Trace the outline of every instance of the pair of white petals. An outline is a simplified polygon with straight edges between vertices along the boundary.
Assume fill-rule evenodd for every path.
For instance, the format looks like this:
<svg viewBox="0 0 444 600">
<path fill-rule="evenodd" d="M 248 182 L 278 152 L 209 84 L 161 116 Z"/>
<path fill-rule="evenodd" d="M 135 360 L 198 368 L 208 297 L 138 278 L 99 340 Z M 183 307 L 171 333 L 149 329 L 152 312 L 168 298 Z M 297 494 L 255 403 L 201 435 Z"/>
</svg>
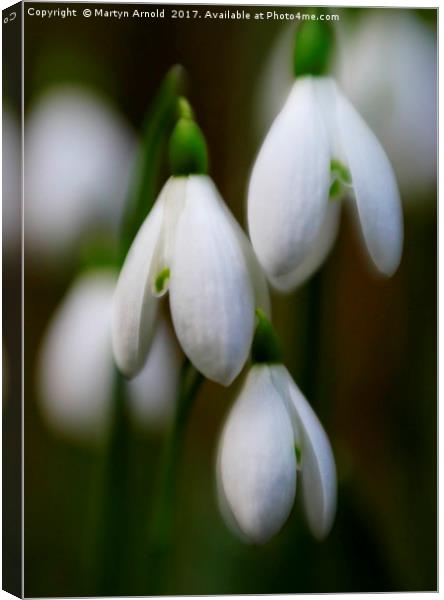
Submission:
<svg viewBox="0 0 444 600">
<path fill-rule="evenodd" d="M 336 508 L 336 469 L 331 447 L 325 432 L 317 417 L 283 365 L 255 365 L 251 369 L 223 429 L 217 456 L 217 485 L 220 508 L 228 526 L 244 541 L 261 544 L 278 532 L 287 519 L 294 503 L 297 484 L 301 478 L 303 505 L 310 530 L 317 539 L 325 538 L 331 528 Z M 300 464 L 297 465 L 295 446 L 300 452 Z"/>
<path fill-rule="evenodd" d="M 112 326 L 114 355 L 118 366 L 125 375 L 132 377 L 143 365 L 150 345 L 160 297 L 169 288 L 171 314 L 177 336 L 186 355 L 206 377 L 228 386 L 242 369 L 250 350 L 254 329 L 254 311 L 257 306 L 269 312 L 269 299 L 266 281 L 247 238 L 225 205 L 211 179 L 203 174 L 185 177 L 172 177 L 168 180 L 131 246 L 120 275 L 115 295 Z"/>
<path fill-rule="evenodd" d="M 295 82 L 286 103 L 274 122 L 261 148 L 253 169 L 248 192 L 248 224 L 253 247 L 270 280 L 278 289 L 289 290 L 300 284 L 315 271 L 326 257 L 336 237 L 340 208 L 338 201 L 328 199 L 332 181 L 331 160 L 339 161 L 351 172 L 351 185 L 364 242 L 372 260 L 380 272 L 390 276 L 397 268 L 401 257 L 403 238 L 403 224 L 399 192 L 391 165 L 379 142 L 353 107 L 339 90 L 333 79 L 326 77 L 302 77 Z"/>
<path fill-rule="evenodd" d="M 108 428 L 111 414 L 114 372 L 111 344 L 110 323 L 112 301 L 117 279 L 113 270 L 99 269 L 87 272 L 75 280 L 53 316 L 43 339 L 38 362 L 38 386 L 42 416 L 52 430 L 76 440 L 95 441 L 102 439 Z M 136 425 L 153 430 L 165 427 L 173 413 L 178 385 L 180 357 L 174 338 L 164 319 L 159 319 L 148 358 L 142 371 L 126 387 L 130 413 Z"/>
</svg>

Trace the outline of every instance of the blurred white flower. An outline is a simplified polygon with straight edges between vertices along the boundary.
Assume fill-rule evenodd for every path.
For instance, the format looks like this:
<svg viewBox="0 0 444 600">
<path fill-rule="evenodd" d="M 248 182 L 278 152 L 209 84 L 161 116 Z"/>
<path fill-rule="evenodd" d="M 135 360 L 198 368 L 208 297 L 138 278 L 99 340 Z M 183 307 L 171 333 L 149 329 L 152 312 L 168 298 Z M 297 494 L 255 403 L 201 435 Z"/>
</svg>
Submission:
<svg viewBox="0 0 444 600">
<path fill-rule="evenodd" d="M 104 229 L 113 232 L 117 229 L 123 208 L 135 146 L 133 135 L 126 123 L 106 102 L 92 92 L 81 87 L 61 86 L 49 90 L 32 105 L 25 124 L 25 235 L 27 249 L 45 259 L 58 260 L 71 250 L 82 234 L 95 229 Z"/>
<path fill-rule="evenodd" d="M 42 343 L 38 365 L 38 384 L 41 410 L 46 422 L 56 431 L 74 438 L 87 440 L 99 439 L 106 433 L 109 422 L 113 389 L 114 369 L 111 345 L 110 324 L 112 301 L 117 278 L 114 271 L 102 269 L 86 272 L 75 281 L 52 318 Z M 155 427 L 163 426 L 169 417 L 175 396 L 178 375 L 177 352 L 166 325 L 160 321 L 154 340 L 152 353 L 148 357 L 145 369 L 141 373 L 138 381 L 128 388 L 129 401 L 136 421 Z"/>
<path fill-rule="evenodd" d="M 294 23 L 284 24 L 272 44 L 266 56 L 264 64 L 260 71 L 255 91 L 252 95 L 255 132 L 259 139 L 262 139 L 271 125 L 276 115 L 284 104 L 294 82 L 292 63 L 292 57 L 295 40 L 295 28 Z"/>
<path fill-rule="evenodd" d="M 224 427 L 219 444 L 217 460 L 217 485 L 220 508 L 229 528 L 245 541 L 259 544 L 264 543 L 281 529 L 293 507 L 297 479 L 301 479 L 303 505 L 310 530 L 316 538 L 321 539 L 327 535 L 333 522 L 336 506 L 336 470 L 333 455 L 327 436 L 315 414 L 283 365 L 256 364 L 250 370 L 239 396 L 235 402 Z"/>
<path fill-rule="evenodd" d="M 129 391 L 129 400 L 135 423 L 148 429 L 164 427 L 170 422 L 175 406 L 175 401 L 179 383 L 180 365 L 180 352 L 168 326 L 163 319 L 158 322 L 153 340 L 146 363 L 140 373 L 126 384 Z"/>
<path fill-rule="evenodd" d="M 115 285 L 115 276 L 112 271 L 88 272 L 74 283 L 52 318 L 42 345 L 38 369 L 41 408 L 46 419 L 56 430 L 87 438 L 99 436 L 106 427 L 110 413 L 113 382 L 112 356 L 109 340 L 109 323 L 112 295 Z"/>
<path fill-rule="evenodd" d="M 364 242 L 372 261 L 380 272 L 389 275 L 395 271 L 401 258 L 403 235 L 402 211 L 396 179 L 385 152 L 374 135 L 331 78 L 304 76 L 296 80 L 285 105 L 275 120 L 261 148 L 252 171 L 248 193 L 248 225 L 254 249 L 271 282 L 280 289 L 292 289 L 317 268 L 334 240 L 340 209 L 331 207 L 346 190 L 353 195 Z"/>
<path fill-rule="evenodd" d="M 170 177 L 163 188 L 153 208 L 142 225 L 129 251 L 118 281 L 114 303 L 113 320 L 113 345 L 116 362 L 123 373 L 131 377 L 142 368 L 151 343 L 153 328 L 160 297 L 169 289 L 171 314 L 177 336 L 186 355 L 205 376 L 227 386 L 237 376 L 246 360 L 253 336 L 254 311 L 257 304 L 267 311 L 269 307 L 268 291 L 265 280 L 247 238 L 224 203 L 211 179 L 204 175 Z"/>
<path fill-rule="evenodd" d="M 436 38 L 432 30 L 411 11 L 372 11 L 366 11 L 358 21 L 338 30 L 338 51 L 335 62 L 335 72 L 345 91 L 379 138 L 392 162 L 404 197 L 408 199 L 429 192 L 436 182 L 437 157 L 437 55 Z"/>
</svg>

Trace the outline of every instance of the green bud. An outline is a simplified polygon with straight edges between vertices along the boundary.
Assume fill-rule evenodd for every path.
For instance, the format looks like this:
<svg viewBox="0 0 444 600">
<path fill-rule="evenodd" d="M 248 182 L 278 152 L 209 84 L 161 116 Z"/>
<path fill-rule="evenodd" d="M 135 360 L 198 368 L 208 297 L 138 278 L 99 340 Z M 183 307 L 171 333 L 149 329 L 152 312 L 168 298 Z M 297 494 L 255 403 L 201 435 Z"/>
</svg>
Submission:
<svg viewBox="0 0 444 600">
<path fill-rule="evenodd" d="M 296 34 L 293 58 L 293 71 L 295 77 L 306 75 L 322 75 L 326 70 L 333 45 L 333 33 L 331 27 L 327 22 L 318 20 L 311 20 L 309 21 L 303 21 L 298 28 Z"/>
<path fill-rule="evenodd" d="M 282 362 L 282 357 L 279 340 L 275 331 L 265 314 L 261 309 L 256 309 L 257 324 L 253 340 L 252 349 L 251 351 L 253 363 L 267 363 L 269 364 Z"/>
<path fill-rule="evenodd" d="M 178 102 L 178 108 L 179 118 L 174 128 L 169 141 L 169 158 L 171 173 L 176 176 L 185 176 L 193 174 L 206 174 L 208 166 L 208 158 L 206 142 L 202 132 L 198 125 L 193 119 L 193 113 L 188 101 L 184 98 L 180 98 Z"/>
</svg>

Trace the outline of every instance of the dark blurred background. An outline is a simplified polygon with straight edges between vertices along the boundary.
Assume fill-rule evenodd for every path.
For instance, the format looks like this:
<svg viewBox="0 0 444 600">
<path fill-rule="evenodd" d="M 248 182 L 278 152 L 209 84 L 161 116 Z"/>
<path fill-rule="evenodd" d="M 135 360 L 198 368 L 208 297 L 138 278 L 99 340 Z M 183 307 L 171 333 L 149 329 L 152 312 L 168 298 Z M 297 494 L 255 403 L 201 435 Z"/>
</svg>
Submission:
<svg viewBox="0 0 444 600">
<path fill-rule="evenodd" d="M 166 560 L 165 577 L 155 588 L 163 594 L 235 594 L 329 592 L 429 591 L 437 589 L 437 256 L 436 179 L 433 175 L 411 198 L 404 192 L 405 243 L 401 267 L 392 279 L 380 279 L 372 273 L 347 210 L 343 211 L 339 239 L 325 264 L 309 283 L 290 296 L 273 295 L 273 318 L 284 345 L 285 363 L 316 411 L 331 440 L 337 464 L 339 480 L 338 513 L 331 533 L 324 543 L 317 543 L 308 534 L 298 500 L 287 525 L 264 547 L 247 547 L 233 537 L 220 516 L 215 495 L 215 451 L 220 429 L 240 382 L 227 390 L 207 381 L 201 389 L 190 422 L 182 455 L 174 513 L 174 544 Z M 143 119 L 167 70 L 175 63 L 183 64 L 188 74 L 188 96 L 209 144 L 210 173 L 226 202 L 241 223 L 245 223 L 244 200 L 250 169 L 267 124 L 261 121 L 257 99 L 266 62 L 291 24 L 283 21 L 173 20 L 169 5 L 165 19 L 47 18 L 25 16 L 25 119 L 29 118 L 35 103 L 54 86 L 68 83 L 91 88 L 109 103 L 136 137 L 141 134 Z M 99 595 L 102 589 L 97 571 L 97 530 L 100 513 L 100 473 L 104 449 L 64 438 L 49 428 L 42 417 L 36 383 L 37 356 L 47 325 L 77 272 L 79 243 L 63 253 L 62 266 L 40 256 L 25 240 L 25 591 L 26 597 Z M 155 589 L 145 546 L 166 436 L 136 428 L 131 431 L 129 473 L 129 511 L 122 515 L 123 548 L 115 568 L 115 595 L 148 595 Z M 384 19 L 413 18 L 436 49 L 436 10 L 327 9 L 341 17 L 335 28 L 359 28 L 376 11 Z M 38 4 L 39 9 L 100 7 L 119 10 L 156 9 L 156 5 Z M 20 359 L 7 327 L 5 345 L 11 366 Z M 14 277 L 15 261 L 5 256 L 4 271 Z M 301 12 L 303 8 L 272 8 L 277 12 Z M 205 11 L 207 7 L 177 6 L 182 9 Z M 267 8 L 244 7 L 252 14 Z M 3 411 L 12 411 L 10 397 Z M 13 315 L 20 307 L 8 305 Z M 435 117 L 420 113 L 423 120 Z"/>
</svg>

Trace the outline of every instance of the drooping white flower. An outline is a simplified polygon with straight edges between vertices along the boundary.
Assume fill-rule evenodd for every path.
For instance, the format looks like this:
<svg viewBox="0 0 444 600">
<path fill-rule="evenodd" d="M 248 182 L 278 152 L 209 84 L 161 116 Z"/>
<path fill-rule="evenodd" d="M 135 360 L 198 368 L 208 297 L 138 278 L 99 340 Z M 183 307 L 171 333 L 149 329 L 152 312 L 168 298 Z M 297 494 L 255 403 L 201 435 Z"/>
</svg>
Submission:
<svg viewBox="0 0 444 600">
<path fill-rule="evenodd" d="M 403 241 L 403 226 L 400 199 L 396 180 L 390 163 L 383 149 L 374 135 L 331 78 L 304 76 L 296 80 L 285 105 L 275 120 L 261 147 L 252 172 L 248 193 L 248 221 L 250 234 L 255 251 L 270 280 L 282 289 L 292 289 L 317 268 L 332 244 L 336 233 L 339 214 L 328 207 L 339 200 L 329 198 L 331 193 L 347 189 L 354 200 L 365 245 L 372 260 L 380 272 L 389 275 L 395 271 L 400 261 Z"/>
<path fill-rule="evenodd" d="M 113 321 L 113 345 L 116 361 L 121 371 L 130 377 L 137 373 L 143 365 L 150 345 L 153 325 L 160 298 L 169 290 L 171 314 L 177 336 L 185 353 L 199 370 L 208 378 L 227 385 L 237 376 L 246 360 L 253 336 L 254 312 L 257 303 L 268 311 L 268 293 L 265 281 L 246 237 L 228 210 L 211 179 L 205 175 L 170 177 L 164 186 L 153 208 L 142 225 L 129 251 L 120 275 L 114 300 Z"/>
<path fill-rule="evenodd" d="M 49 90 L 32 104 L 25 123 L 25 207 L 24 216 L 26 248 L 30 250 L 30 257 L 36 254 L 47 261 L 59 260 L 69 253 L 85 232 L 100 230 L 115 233 L 120 222 L 135 146 L 134 136 L 122 117 L 99 96 L 85 88 L 64 85 Z"/>
<path fill-rule="evenodd" d="M 338 51 L 336 55 L 334 69 L 337 77 L 347 95 L 377 135 L 392 162 L 404 199 L 411 199 L 430 192 L 436 182 L 437 156 L 437 61 L 436 34 L 412 11 L 371 11 L 366 12 L 349 27 L 345 25 L 338 30 Z"/>
<path fill-rule="evenodd" d="M 217 459 L 217 485 L 219 502 L 222 514 L 231 530 L 245 541 L 262 544 L 278 532 L 286 521 L 293 505 L 297 486 L 301 485 L 304 510 L 311 533 L 320 540 L 327 535 L 332 525 L 336 506 L 336 471 L 333 455 L 327 436 L 315 414 L 283 365 L 256 364 L 251 369 L 226 421 L 220 440 Z"/>
<path fill-rule="evenodd" d="M 40 406 L 44 419 L 53 430 L 75 439 L 92 440 L 101 439 L 107 430 L 111 413 L 114 373 L 110 329 L 111 307 L 117 278 L 113 269 L 101 269 L 87 272 L 79 277 L 73 284 L 53 316 L 41 345 L 37 370 Z M 132 414 L 137 422 L 154 427 L 163 426 L 169 417 L 176 393 L 179 368 L 177 354 L 168 326 L 160 320 L 155 333 L 152 350 L 138 379 L 128 389 L 128 398 Z"/>
</svg>

